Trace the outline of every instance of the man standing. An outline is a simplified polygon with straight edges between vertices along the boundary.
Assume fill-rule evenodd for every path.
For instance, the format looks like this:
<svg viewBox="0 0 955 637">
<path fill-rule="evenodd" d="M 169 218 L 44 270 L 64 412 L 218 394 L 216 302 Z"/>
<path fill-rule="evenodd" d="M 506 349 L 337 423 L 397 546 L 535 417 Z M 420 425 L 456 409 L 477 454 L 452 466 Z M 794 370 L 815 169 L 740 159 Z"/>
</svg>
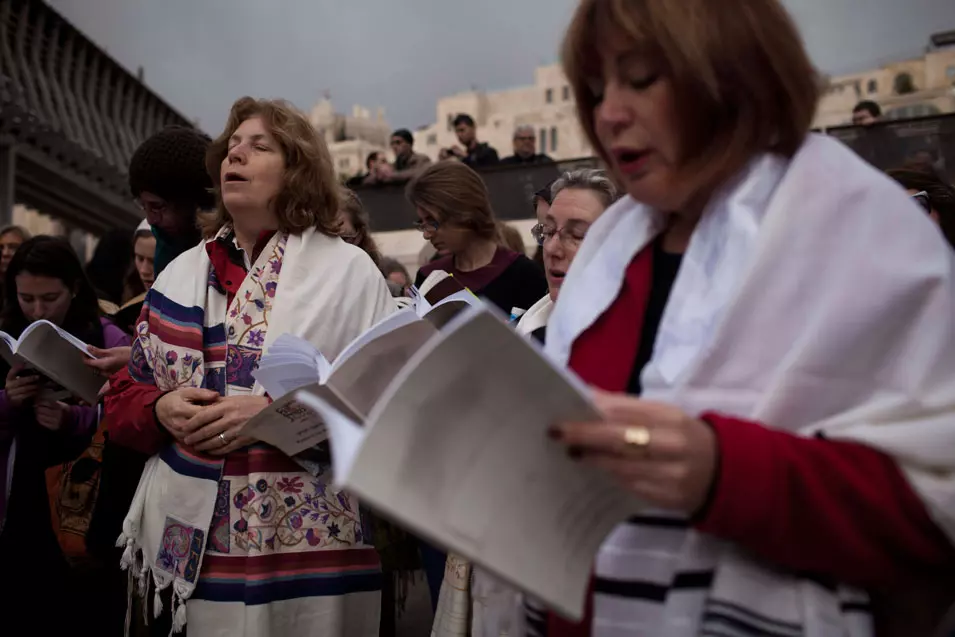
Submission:
<svg viewBox="0 0 955 637">
<path fill-rule="evenodd" d="M 458 114 L 452 122 L 459 142 L 463 145 L 463 149 L 457 146 L 441 151 L 441 158 L 445 159 L 455 157 L 470 168 L 476 168 L 496 165 L 500 162 L 497 151 L 486 143 L 477 142 L 476 136 L 475 123 L 472 117 L 466 114 Z"/>
<path fill-rule="evenodd" d="M 515 129 L 513 137 L 513 144 L 514 154 L 501 160 L 501 165 L 524 165 L 547 164 L 554 162 L 548 155 L 536 153 L 536 135 L 535 130 L 532 126 L 526 125 L 522 125 Z"/>
<path fill-rule="evenodd" d="M 427 156 L 413 151 L 414 138 L 411 132 L 406 129 L 398 129 L 391 134 L 390 146 L 395 155 L 394 171 L 389 181 L 396 182 L 408 181 L 419 172 L 429 165 L 431 161 Z"/>
</svg>

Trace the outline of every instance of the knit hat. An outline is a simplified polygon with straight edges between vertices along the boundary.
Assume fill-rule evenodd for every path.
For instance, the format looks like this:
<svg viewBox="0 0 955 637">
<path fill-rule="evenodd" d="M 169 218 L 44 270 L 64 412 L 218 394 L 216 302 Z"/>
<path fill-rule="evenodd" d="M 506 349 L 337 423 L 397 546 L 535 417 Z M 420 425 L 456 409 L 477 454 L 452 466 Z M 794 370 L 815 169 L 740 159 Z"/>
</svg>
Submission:
<svg viewBox="0 0 955 637">
<path fill-rule="evenodd" d="M 129 167 L 129 185 L 133 196 L 138 197 L 143 191 L 152 193 L 170 202 L 209 210 L 216 204 L 212 189 L 213 185 L 205 167 L 205 156 L 211 140 L 199 131 L 181 126 L 169 126 L 148 138 L 133 154 Z"/>
</svg>

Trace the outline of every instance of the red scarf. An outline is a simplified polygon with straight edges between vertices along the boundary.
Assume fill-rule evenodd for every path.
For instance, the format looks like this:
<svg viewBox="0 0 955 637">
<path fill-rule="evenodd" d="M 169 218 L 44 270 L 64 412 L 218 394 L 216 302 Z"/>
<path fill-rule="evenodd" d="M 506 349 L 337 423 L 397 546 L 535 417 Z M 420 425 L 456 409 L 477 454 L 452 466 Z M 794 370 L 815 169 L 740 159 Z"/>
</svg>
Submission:
<svg viewBox="0 0 955 637">
<path fill-rule="evenodd" d="M 569 366 L 586 383 L 606 391 L 619 392 L 625 391 L 629 382 L 638 350 L 646 307 L 649 299 L 652 271 L 652 248 L 646 248 L 637 254 L 627 269 L 622 289 L 610 307 L 585 331 L 573 343 L 570 357 Z M 584 619 L 578 623 L 572 623 L 552 613 L 548 617 L 547 637 L 589 637 L 593 620 L 593 580 L 588 591 Z"/>
</svg>

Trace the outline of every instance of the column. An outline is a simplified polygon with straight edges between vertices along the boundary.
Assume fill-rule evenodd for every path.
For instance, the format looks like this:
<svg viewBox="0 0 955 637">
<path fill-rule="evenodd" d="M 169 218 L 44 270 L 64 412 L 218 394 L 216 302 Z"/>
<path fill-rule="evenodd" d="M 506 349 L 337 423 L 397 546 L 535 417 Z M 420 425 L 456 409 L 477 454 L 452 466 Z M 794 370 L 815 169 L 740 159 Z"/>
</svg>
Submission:
<svg viewBox="0 0 955 637">
<path fill-rule="evenodd" d="M 13 216 L 13 209 L 15 202 L 15 176 L 16 152 L 15 147 L 12 143 L 0 142 L 0 227 L 11 225 Z"/>
</svg>

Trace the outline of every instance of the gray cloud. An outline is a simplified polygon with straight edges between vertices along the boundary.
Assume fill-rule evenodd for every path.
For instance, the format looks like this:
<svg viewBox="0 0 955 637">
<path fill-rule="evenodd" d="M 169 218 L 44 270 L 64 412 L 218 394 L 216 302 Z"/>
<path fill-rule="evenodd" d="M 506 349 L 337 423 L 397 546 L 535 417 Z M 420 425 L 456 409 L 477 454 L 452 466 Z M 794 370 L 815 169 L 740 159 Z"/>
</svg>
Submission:
<svg viewBox="0 0 955 637">
<path fill-rule="evenodd" d="M 411 128 L 432 122 L 436 98 L 474 87 L 493 89 L 532 83 L 534 66 L 555 61 L 559 40 L 576 3 L 572 0 L 353 0 L 349 3 L 319 0 L 50 0 L 52 5 L 127 68 L 145 67 L 146 83 L 189 118 L 197 118 L 209 133 L 219 132 L 232 101 L 243 94 L 288 98 L 302 108 L 309 108 L 328 89 L 340 111 L 356 103 L 369 107 L 384 105 L 391 125 Z M 931 32 L 955 28 L 955 1 L 941 0 L 790 0 L 786 3 L 800 24 L 810 52 L 822 70 L 835 73 L 859 70 L 893 58 L 919 55 Z"/>
</svg>

